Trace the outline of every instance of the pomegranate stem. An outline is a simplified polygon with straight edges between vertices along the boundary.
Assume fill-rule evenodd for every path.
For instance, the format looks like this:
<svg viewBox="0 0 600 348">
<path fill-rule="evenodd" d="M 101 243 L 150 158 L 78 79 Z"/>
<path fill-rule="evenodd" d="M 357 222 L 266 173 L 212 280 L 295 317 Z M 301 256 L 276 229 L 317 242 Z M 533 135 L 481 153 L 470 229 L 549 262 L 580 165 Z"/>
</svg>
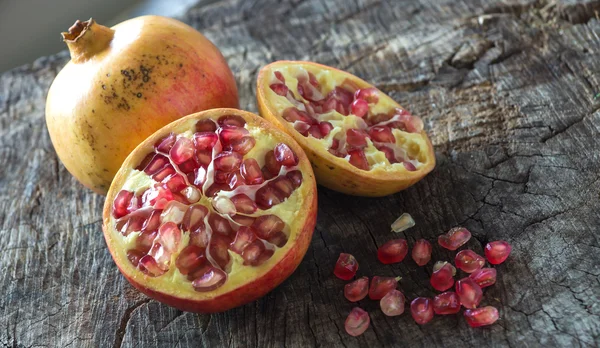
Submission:
<svg viewBox="0 0 600 348">
<path fill-rule="evenodd" d="M 66 43 L 70 52 L 71 58 L 74 63 L 81 63 L 86 61 L 98 53 L 109 47 L 109 45 L 114 36 L 114 30 L 110 28 L 97 24 L 91 17 L 88 21 L 83 21 L 78 20 L 69 28 L 68 32 L 62 32 L 63 41 Z"/>
</svg>

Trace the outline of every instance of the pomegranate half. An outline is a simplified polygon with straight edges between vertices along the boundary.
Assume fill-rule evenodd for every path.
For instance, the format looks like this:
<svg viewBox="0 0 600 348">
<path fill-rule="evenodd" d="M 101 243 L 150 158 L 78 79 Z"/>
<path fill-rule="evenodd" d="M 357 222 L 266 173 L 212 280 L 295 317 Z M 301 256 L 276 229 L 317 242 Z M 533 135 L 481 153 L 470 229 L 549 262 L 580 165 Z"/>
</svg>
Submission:
<svg viewBox="0 0 600 348">
<path fill-rule="evenodd" d="M 318 182 L 326 187 L 348 194 L 364 196 L 383 196 L 397 192 L 416 183 L 435 167 L 435 158 L 432 145 L 423 128 L 423 122 L 417 117 L 413 116 L 392 99 L 368 83 L 349 73 L 311 62 L 289 61 L 278 61 L 266 66 L 259 72 L 257 84 L 257 98 L 260 114 L 293 137 L 304 149 L 313 166 Z"/>
<path fill-rule="evenodd" d="M 116 175 L 107 196 L 103 213 L 103 227 L 105 239 L 115 262 L 123 274 L 134 286 L 147 295 L 184 311 L 205 312 L 223 311 L 257 299 L 276 287 L 295 270 L 308 248 L 316 221 L 317 204 L 316 185 L 311 165 L 300 146 L 290 137 L 256 115 L 235 109 L 214 109 L 187 116 L 164 127 L 144 141 L 129 155 Z"/>
<path fill-rule="evenodd" d="M 46 105 L 46 122 L 52 142 L 60 159 L 70 173 L 86 186 L 100 194 L 106 193 L 115 174 L 128 154 L 141 142 L 163 126 L 177 119 L 195 112 L 218 107 L 240 107 L 235 79 L 220 51 L 207 39 L 193 28 L 176 20 L 157 16 L 145 16 L 125 21 L 111 28 L 97 24 L 93 19 L 83 22 L 78 21 L 66 32 L 61 34 L 71 53 L 71 61 L 60 71 L 49 90 Z"/>
</svg>

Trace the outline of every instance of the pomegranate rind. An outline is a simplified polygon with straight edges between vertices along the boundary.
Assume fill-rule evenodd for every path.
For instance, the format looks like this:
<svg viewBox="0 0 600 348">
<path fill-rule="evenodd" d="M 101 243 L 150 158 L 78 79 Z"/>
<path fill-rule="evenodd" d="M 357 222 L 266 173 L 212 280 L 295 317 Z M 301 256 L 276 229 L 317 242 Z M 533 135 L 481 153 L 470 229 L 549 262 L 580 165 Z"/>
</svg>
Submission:
<svg viewBox="0 0 600 348">
<path fill-rule="evenodd" d="M 310 72 L 314 71 L 325 70 L 337 75 L 341 75 L 351 80 L 361 89 L 372 88 L 371 84 L 349 73 L 330 67 L 312 62 L 302 61 L 277 61 L 262 68 L 258 74 L 257 83 L 257 102 L 260 115 L 293 137 L 305 151 L 312 164 L 318 183 L 333 190 L 352 195 L 377 197 L 389 195 L 405 189 L 415 184 L 435 168 L 435 157 L 432 144 L 424 130 L 420 133 L 426 148 L 422 150 L 425 161 L 416 171 L 409 171 L 402 169 L 395 170 L 388 166 L 384 169 L 378 170 L 361 170 L 351 164 L 346 160 L 333 155 L 317 140 L 311 137 L 306 137 L 295 130 L 293 124 L 285 120 L 280 114 L 271 99 L 276 96 L 270 88 L 271 76 L 277 69 L 292 65 L 297 65 Z M 384 99 L 393 107 L 402 107 L 382 92 L 380 92 L 380 99 Z"/>
<path fill-rule="evenodd" d="M 260 298 L 277 286 L 293 273 L 306 253 L 316 224 L 317 203 L 316 184 L 311 166 L 304 152 L 293 139 L 256 115 L 235 109 L 213 109 L 187 116 L 171 123 L 155 133 L 143 142 L 129 155 L 116 175 L 107 196 L 103 212 L 103 230 L 105 239 L 112 257 L 123 275 L 132 285 L 143 293 L 157 300 L 184 311 L 207 313 L 221 312 L 244 304 Z M 298 157 L 298 166 L 303 175 L 303 183 L 298 189 L 299 195 L 295 218 L 290 223 L 290 233 L 288 241 L 283 247 L 276 250 L 272 257 L 259 266 L 247 268 L 234 274 L 230 274 L 224 285 L 214 290 L 206 292 L 196 292 L 190 282 L 178 282 L 173 274 L 175 267 L 171 268 L 166 274 L 160 277 L 150 277 L 142 272 L 128 261 L 122 235 L 114 227 L 114 219 L 111 215 L 112 202 L 127 180 L 129 174 L 150 151 L 155 143 L 171 131 L 183 132 L 199 120 L 211 118 L 216 121 L 220 116 L 232 114 L 242 116 L 249 125 L 260 128 L 260 135 L 257 135 L 257 141 L 262 136 L 272 137 L 274 141 L 288 144 Z M 162 277 L 170 275 L 170 280 Z"/>
</svg>

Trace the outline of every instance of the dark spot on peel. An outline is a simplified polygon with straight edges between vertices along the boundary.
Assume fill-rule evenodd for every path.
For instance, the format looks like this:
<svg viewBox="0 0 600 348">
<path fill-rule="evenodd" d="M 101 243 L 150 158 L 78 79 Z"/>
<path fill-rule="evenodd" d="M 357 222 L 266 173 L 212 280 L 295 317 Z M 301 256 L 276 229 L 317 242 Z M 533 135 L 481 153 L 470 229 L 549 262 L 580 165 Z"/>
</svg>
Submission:
<svg viewBox="0 0 600 348">
<path fill-rule="evenodd" d="M 139 93 L 136 94 L 137 98 L 141 98 L 142 97 L 142 93 L 137 92 Z"/>
</svg>

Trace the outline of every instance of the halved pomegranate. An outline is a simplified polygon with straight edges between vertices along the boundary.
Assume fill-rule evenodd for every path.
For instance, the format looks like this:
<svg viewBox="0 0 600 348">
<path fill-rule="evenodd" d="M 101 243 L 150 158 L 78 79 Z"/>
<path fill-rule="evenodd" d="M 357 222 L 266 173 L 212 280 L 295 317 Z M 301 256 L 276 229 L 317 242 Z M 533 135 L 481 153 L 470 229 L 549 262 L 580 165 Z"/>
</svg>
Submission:
<svg viewBox="0 0 600 348">
<path fill-rule="evenodd" d="M 307 250 L 316 221 L 317 202 L 316 185 L 310 163 L 300 146 L 291 138 L 254 114 L 233 109 L 214 109 L 185 117 L 166 126 L 139 145 L 129 156 L 115 177 L 108 194 L 103 213 L 103 228 L 106 241 L 115 262 L 125 277 L 137 288 L 149 296 L 185 311 L 214 312 L 226 310 L 257 299 L 277 286 L 295 270 Z"/>
<path fill-rule="evenodd" d="M 319 183 L 332 189 L 349 194 L 365 196 L 382 196 L 397 192 L 416 183 L 434 168 L 435 160 L 432 145 L 423 128 L 423 122 L 417 117 L 413 116 L 392 99 L 368 83 L 349 73 L 311 62 L 281 61 L 267 65 L 260 71 L 257 84 L 258 107 L 261 115 L 291 135 L 303 147 L 312 163 Z"/>
</svg>

